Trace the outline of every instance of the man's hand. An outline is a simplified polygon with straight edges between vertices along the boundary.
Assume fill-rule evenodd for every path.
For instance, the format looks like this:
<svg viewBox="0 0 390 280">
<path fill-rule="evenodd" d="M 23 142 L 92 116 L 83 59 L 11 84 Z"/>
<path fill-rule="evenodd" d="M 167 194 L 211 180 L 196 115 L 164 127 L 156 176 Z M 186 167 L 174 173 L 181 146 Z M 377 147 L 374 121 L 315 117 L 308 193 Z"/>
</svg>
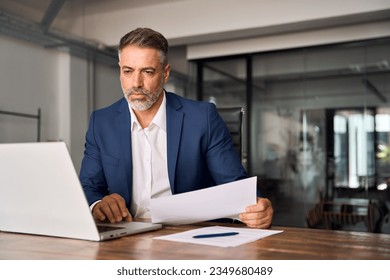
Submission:
<svg viewBox="0 0 390 280">
<path fill-rule="evenodd" d="M 124 221 L 130 222 L 132 221 L 132 217 L 128 210 L 126 206 L 125 201 L 119 194 L 114 193 L 106 196 L 99 202 L 93 207 L 92 213 L 94 218 L 101 221 L 108 220 L 112 223 Z"/>
<path fill-rule="evenodd" d="M 247 207 L 245 213 L 241 213 L 240 216 L 241 221 L 251 228 L 269 228 L 271 224 L 273 215 L 273 209 L 272 204 L 269 199 L 257 197 L 257 204 L 253 205 Z"/>
</svg>

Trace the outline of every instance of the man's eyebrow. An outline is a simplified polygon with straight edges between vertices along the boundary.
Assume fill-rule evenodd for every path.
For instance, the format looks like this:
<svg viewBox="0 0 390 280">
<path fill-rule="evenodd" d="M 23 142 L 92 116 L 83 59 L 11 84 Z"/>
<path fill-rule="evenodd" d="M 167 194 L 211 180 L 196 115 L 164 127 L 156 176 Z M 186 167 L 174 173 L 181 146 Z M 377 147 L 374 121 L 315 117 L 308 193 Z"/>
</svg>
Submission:
<svg viewBox="0 0 390 280">
<path fill-rule="evenodd" d="M 149 67 L 144 67 L 140 69 L 142 70 L 156 70 L 156 68 L 151 66 Z"/>
<path fill-rule="evenodd" d="M 150 66 L 148 67 L 144 67 L 140 68 L 141 71 L 150 70 L 154 70 L 152 71 L 158 70 L 154 67 Z M 120 67 L 123 69 L 134 69 L 133 67 L 124 65 L 125 66 Z"/>
</svg>

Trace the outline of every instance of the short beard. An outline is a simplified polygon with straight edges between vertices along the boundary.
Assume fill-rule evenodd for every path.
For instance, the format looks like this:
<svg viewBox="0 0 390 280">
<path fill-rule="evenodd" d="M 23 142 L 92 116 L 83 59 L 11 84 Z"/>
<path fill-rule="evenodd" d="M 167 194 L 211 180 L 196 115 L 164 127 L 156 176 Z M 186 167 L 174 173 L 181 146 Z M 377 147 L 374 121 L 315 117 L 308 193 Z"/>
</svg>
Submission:
<svg viewBox="0 0 390 280">
<path fill-rule="evenodd" d="M 152 92 L 143 88 L 131 88 L 127 90 L 124 91 L 124 93 L 125 97 L 133 110 L 142 111 L 143 111 L 147 110 L 152 107 L 152 105 L 156 103 L 156 102 L 160 96 L 163 90 L 162 86 L 161 86 L 154 92 Z M 132 98 L 133 93 L 134 94 L 141 94 L 145 97 L 139 98 Z"/>
</svg>

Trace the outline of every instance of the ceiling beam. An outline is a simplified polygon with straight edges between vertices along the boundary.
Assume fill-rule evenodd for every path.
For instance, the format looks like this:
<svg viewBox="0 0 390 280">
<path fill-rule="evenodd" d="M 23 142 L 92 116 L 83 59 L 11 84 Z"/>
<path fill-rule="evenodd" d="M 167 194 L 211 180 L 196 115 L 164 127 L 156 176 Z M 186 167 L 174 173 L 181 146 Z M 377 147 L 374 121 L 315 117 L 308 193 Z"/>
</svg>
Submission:
<svg viewBox="0 0 390 280">
<path fill-rule="evenodd" d="M 50 27 L 52 23 L 58 14 L 61 9 L 63 5 L 66 0 L 52 0 L 47 9 L 40 23 L 40 24 L 44 31 L 47 31 Z"/>
<path fill-rule="evenodd" d="M 39 23 L 36 23 L 6 12 L 0 9 L 0 34 L 4 34 L 16 38 L 38 44 L 46 48 L 53 48 L 68 51 L 74 55 L 81 57 L 85 57 L 92 58 L 103 63 L 117 67 L 117 52 L 116 48 L 111 48 L 106 46 L 102 46 L 94 42 L 53 29 L 44 31 Z"/>
<path fill-rule="evenodd" d="M 367 79 L 363 79 L 362 81 L 363 83 L 369 91 L 379 98 L 382 102 L 387 103 L 387 99 L 372 82 Z"/>
</svg>

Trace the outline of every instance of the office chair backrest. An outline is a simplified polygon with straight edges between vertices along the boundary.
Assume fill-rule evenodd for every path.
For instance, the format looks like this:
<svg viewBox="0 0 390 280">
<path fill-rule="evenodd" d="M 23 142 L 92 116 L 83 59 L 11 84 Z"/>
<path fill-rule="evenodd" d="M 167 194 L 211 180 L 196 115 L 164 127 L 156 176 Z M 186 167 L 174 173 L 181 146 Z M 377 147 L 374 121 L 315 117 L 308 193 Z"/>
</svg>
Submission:
<svg viewBox="0 0 390 280">
<path fill-rule="evenodd" d="M 217 108 L 219 114 L 226 124 L 231 134 L 233 141 L 233 143 L 239 155 L 240 159 L 242 159 L 242 120 L 244 112 L 244 109 L 241 107 L 233 107 L 229 108 Z"/>
</svg>

